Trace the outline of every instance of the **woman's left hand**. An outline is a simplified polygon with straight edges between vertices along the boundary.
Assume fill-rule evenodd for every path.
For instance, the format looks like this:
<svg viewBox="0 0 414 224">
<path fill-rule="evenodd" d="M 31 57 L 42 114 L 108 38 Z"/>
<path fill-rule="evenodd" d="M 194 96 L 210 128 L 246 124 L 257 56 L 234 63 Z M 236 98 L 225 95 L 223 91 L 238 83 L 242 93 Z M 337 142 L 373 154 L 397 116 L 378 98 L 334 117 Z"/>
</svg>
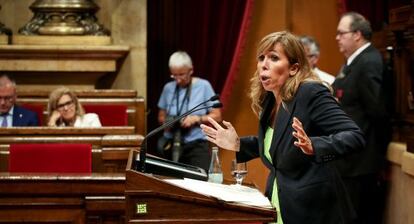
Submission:
<svg viewBox="0 0 414 224">
<path fill-rule="evenodd" d="M 303 126 L 301 122 L 295 117 L 294 116 L 292 126 L 295 131 L 293 132 L 293 136 L 298 140 L 294 142 L 294 145 L 298 147 L 302 150 L 302 152 L 308 155 L 313 155 L 314 153 L 313 146 L 312 148 L 312 143 L 310 139 L 307 135 L 305 131 L 303 130 Z"/>
</svg>

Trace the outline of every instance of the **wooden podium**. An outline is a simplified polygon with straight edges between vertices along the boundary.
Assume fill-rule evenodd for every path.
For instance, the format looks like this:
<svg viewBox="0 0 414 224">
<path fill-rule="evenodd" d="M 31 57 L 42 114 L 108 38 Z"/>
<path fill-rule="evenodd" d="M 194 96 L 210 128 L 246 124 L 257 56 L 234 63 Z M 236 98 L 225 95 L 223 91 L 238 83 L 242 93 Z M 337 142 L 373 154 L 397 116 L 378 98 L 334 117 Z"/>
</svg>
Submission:
<svg viewBox="0 0 414 224">
<path fill-rule="evenodd" d="M 246 223 L 271 222 L 276 219 L 276 214 L 275 209 L 252 206 L 236 203 L 231 203 L 223 201 L 211 196 L 197 193 L 177 186 L 166 181 L 167 177 L 160 177 L 135 171 L 137 151 L 131 150 L 128 161 L 126 171 L 126 184 L 125 188 L 126 206 L 126 221 L 129 223 Z"/>
</svg>

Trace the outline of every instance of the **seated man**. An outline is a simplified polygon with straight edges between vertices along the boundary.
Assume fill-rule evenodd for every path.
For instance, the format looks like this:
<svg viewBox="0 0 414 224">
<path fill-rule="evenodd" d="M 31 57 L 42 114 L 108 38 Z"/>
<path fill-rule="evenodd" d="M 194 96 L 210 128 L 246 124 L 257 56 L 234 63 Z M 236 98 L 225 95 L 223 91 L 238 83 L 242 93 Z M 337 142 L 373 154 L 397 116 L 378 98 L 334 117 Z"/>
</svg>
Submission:
<svg viewBox="0 0 414 224">
<path fill-rule="evenodd" d="M 31 111 L 15 105 L 16 99 L 16 83 L 12 80 L 5 74 L 0 74 L 0 127 L 25 126 L 38 126 L 38 118 L 36 113 Z"/>
</svg>

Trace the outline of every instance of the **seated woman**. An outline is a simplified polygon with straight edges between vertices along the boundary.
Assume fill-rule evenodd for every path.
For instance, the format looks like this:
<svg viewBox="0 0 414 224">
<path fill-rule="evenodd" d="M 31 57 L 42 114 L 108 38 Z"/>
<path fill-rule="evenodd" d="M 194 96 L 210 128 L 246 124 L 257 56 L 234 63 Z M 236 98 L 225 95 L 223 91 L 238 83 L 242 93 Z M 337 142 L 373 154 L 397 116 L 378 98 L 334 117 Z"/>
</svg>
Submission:
<svg viewBox="0 0 414 224">
<path fill-rule="evenodd" d="M 48 113 L 49 117 L 48 122 L 48 126 L 57 126 L 80 127 L 102 127 L 98 115 L 94 113 L 89 113 L 85 114 L 84 110 L 79 101 L 76 95 L 69 89 L 65 87 L 59 87 L 50 93 L 49 97 L 48 108 Z"/>
</svg>

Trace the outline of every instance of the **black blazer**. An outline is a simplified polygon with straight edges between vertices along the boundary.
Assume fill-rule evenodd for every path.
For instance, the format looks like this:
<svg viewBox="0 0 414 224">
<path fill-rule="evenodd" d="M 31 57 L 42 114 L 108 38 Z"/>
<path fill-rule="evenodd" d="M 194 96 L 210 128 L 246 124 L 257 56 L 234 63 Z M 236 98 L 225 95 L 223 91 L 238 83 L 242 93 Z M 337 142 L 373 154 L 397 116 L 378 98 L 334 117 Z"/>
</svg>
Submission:
<svg viewBox="0 0 414 224">
<path fill-rule="evenodd" d="M 13 126 L 37 126 L 39 125 L 38 118 L 36 113 L 26 109 L 18 106 L 14 106 L 12 127 Z"/>
<path fill-rule="evenodd" d="M 365 49 L 353 60 L 351 64 L 343 69 L 342 74 L 338 75 L 333 85 L 335 91 L 334 95 L 338 98 L 339 103 L 342 109 L 354 120 L 364 133 L 366 142 L 366 149 L 341 160 L 335 162 L 342 175 L 350 177 L 369 174 L 375 174 L 380 168 L 385 160 L 385 152 L 391 136 L 391 132 L 389 114 L 387 114 L 385 98 L 387 98 L 383 89 L 383 68 L 382 57 L 377 49 L 371 45 Z"/>
<path fill-rule="evenodd" d="M 285 224 L 321 223 L 328 224 L 348 223 L 355 215 L 337 171 L 326 162 L 330 161 L 363 148 L 364 144 L 363 134 L 358 127 L 340 108 L 330 92 L 324 85 L 313 82 L 306 82 L 300 86 L 293 100 L 287 103 L 285 108 L 280 107 L 275 123 L 275 128 L 270 149 L 270 154 L 272 158 L 272 164 L 263 155 L 264 138 L 266 130 L 269 126 L 269 119 L 271 111 L 275 103 L 275 99 L 272 93 L 268 93 L 264 101 L 263 110 L 260 117 L 259 132 L 257 137 L 247 137 L 241 138 L 241 149 L 236 155 L 238 161 L 247 161 L 260 156 L 264 163 L 270 170 L 265 194 L 270 198 L 272 194 L 274 180 L 277 176 L 277 181 L 282 218 Z M 305 154 L 292 143 L 296 140 L 292 134 L 293 130 L 292 125 L 293 117 L 297 117 L 302 122 L 304 129 L 312 142 L 315 155 L 311 156 Z"/>
</svg>

